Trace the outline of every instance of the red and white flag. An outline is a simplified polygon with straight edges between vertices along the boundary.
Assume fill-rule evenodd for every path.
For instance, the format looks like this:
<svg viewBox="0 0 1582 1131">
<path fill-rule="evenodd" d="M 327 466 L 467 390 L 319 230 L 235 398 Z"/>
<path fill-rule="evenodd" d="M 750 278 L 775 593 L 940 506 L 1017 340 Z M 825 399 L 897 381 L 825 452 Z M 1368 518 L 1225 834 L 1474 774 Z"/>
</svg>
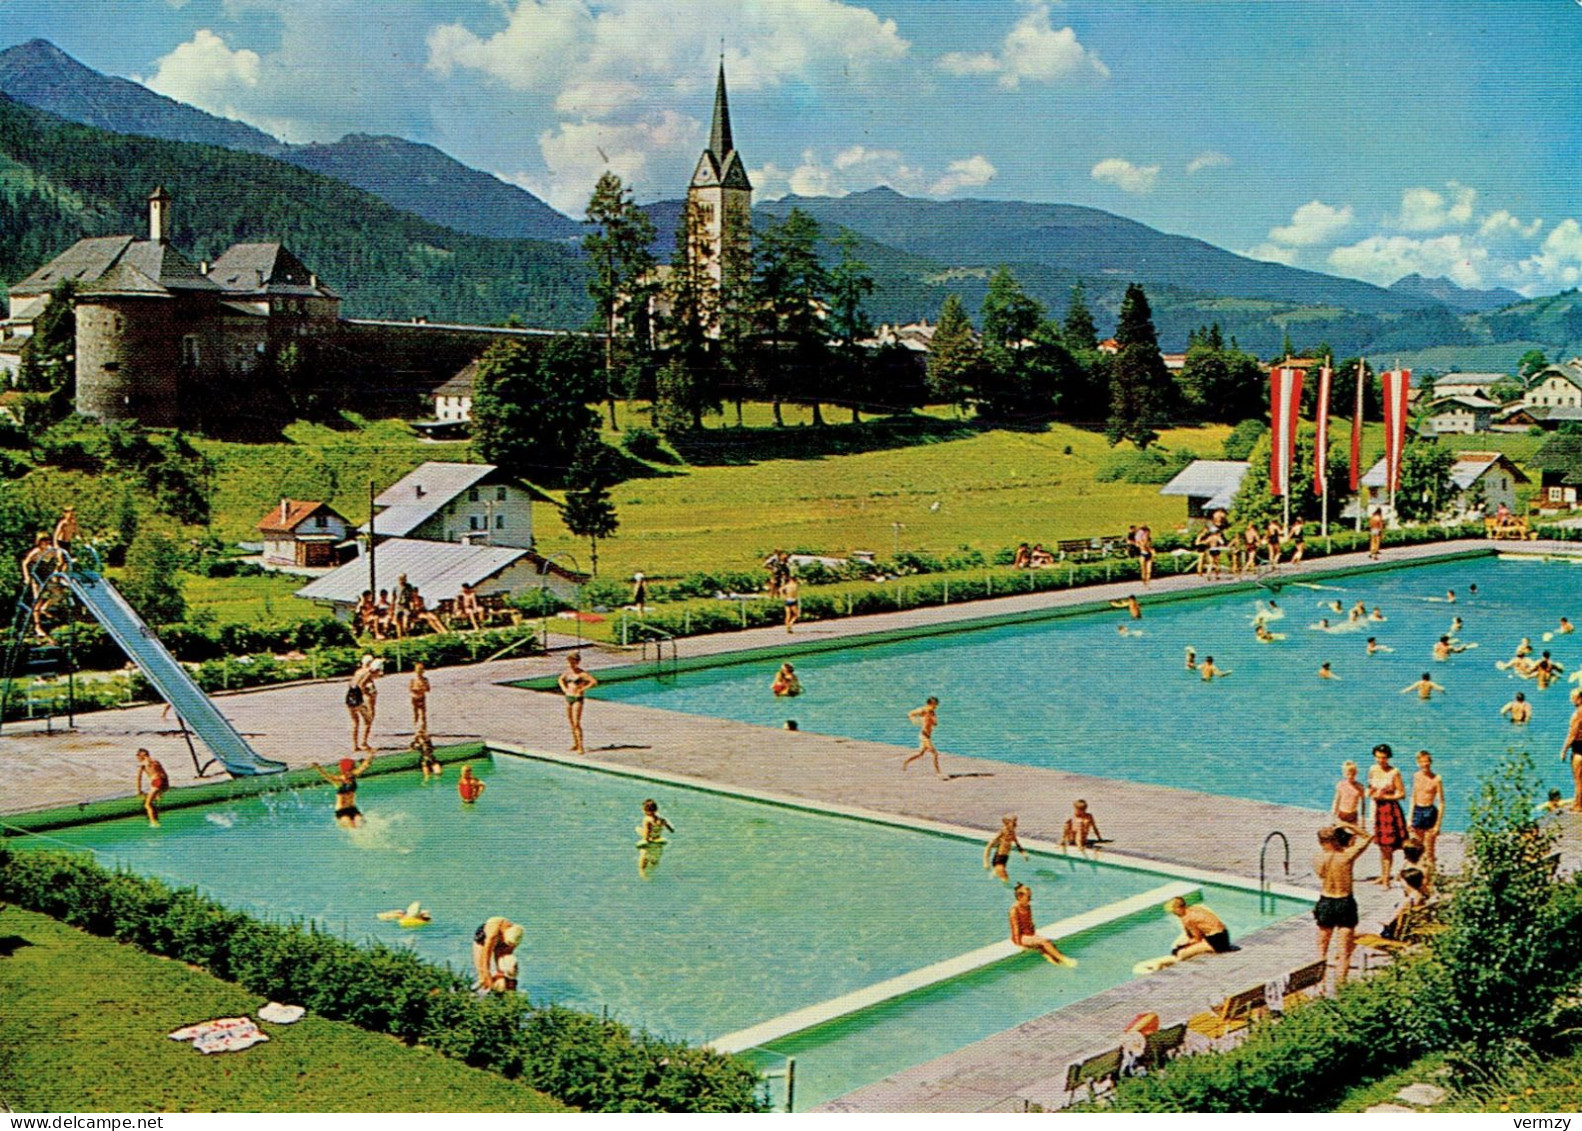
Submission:
<svg viewBox="0 0 1582 1131">
<path fill-rule="evenodd" d="M 1365 361 L 1359 358 L 1355 380 L 1355 405 L 1352 420 L 1350 455 L 1349 484 L 1350 490 L 1354 493 L 1359 490 L 1361 473 L 1360 466 L 1364 407 L 1365 381 Z"/>
<path fill-rule="evenodd" d="M 1327 495 L 1328 420 L 1330 406 L 1332 372 L 1327 359 L 1320 371 L 1315 422 L 1316 426 L 1315 440 L 1314 491 L 1321 496 Z"/>
<path fill-rule="evenodd" d="M 1295 450 L 1303 374 L 1301 369 L 1277 366 L 1271 368 L 1271 456 L 1270 479 L 1272 497 L 1281 497 L 1287 493 Z"/>
<path fill-rule="evenodd" d="M 1410 385 L 1411 370 L 1389 370 L 1382 374 L 1384 394 L 1384 418 L 1386 437 L 1386 481 L 1389 492 L 1398 490 L 1407 421 L 1407 396 Z"/>
</svg>

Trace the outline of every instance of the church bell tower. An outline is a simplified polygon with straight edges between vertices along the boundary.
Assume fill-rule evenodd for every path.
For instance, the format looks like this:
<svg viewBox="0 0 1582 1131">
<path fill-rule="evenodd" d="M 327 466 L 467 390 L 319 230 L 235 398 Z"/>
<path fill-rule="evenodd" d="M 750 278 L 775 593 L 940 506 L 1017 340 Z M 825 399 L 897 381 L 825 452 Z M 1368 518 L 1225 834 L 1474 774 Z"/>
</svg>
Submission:
<svg viewBox="0 0 1582 1131">
<path fill-rule="evenodd" d="M 695 226 L 689 240 L 690 253 L 707 274 L 716 288 L 721 287 L 728 264 L 740 257 L 726 255 L 728 243 L 736 249 L 745 250 L 751 239 L 750 215 L 752 187 L 740 154 L 735 150 L 732 138 L 723 57 L 719 68 L 709 145 L 700 158 L 688 189 L 687 200 L 693 214 Z"/>
</svg>

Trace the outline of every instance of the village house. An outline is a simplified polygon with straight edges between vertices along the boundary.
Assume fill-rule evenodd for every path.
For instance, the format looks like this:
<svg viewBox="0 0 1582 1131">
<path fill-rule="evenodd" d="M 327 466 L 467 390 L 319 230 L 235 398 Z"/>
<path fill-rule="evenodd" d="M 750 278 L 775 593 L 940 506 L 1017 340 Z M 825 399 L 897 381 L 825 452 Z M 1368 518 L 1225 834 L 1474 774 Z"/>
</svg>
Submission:
<svg viewBox="0 0 1582 1131">
<path fill-rule="evenodd" d="M 351 526 L 346 519 L 326 503 L 282 498 L 278 506 L 271 508 L 255 526 L 263 538 L 264 564 L 305 567 L 333 566 L 339 563 L 338 547 L 347 537 Z"/>
<path fill-rule="evenodd" d="M 374 499 L 375 513 L 372 525 L 377 540 L 400 538 L 444 542 L 532 548 L 532 501 L 542 497 L 493 465 L 438 462 L 427 462 L 383 491 Z M 370 525 L 364 524 L 358 531 L 366 536 Z"/>
<path fill-rule="evenodd" d="M 1489 431 L 1500 405 L 1496 401 L 1471 393 L 1441 396 L 1436 383 L 1433 399 L 1427 406 L 1419 428 L 1423 435 L 1471 434 Z"/>
<path fill-rule="evenodd" d="M 1511 375 L 1500 373 L 1474 373 L 1452 372 L 1437 378 L 1433 383 L 1432 394 L 1435 399 L 1463 396 L 1499 401 L 1492 391 L 1496 385 L 1513 381 Z"/>
<path fill-rule="evenodd" d="M 1567 361 L 1550 365 L 1536 373 L 1529 382 L 1528 389 L 1522 401 L 1530 408 L 1542 408 L 1557 407 L 1582 408 L 1582 358 L 1574 358 Z"/>
<path fill-rule="evenodd" d="M 1539 474 L 1541 486 L 1537 502 L 1541 509 L 1552 510 L 1570 509 L 1577 505 L 1579 489 L 1582 489 L 1582 435 L 1561 434 L 1550 437 L 1527 462 L 1528 467 Z"/>
<path fill-rule="evenodd" d="M 1445 515 L 1467 515 L 1478 512 L 1491 516 L 1502 504 L 1513 512 L 1517 511 L 1516 488 L 1532 480 L 1507 457 L 1498 452 L 1464 451 L 1458 453 L 1449 473 L 1452 494 L 1444 509 Z M 1381 458 L 1361 478 L 1360 502 L 1365 513 L 1377 506 L 1391 516 L 1390 493 L 1387 489 L 1385 460 Z M 1351 517 L 1358 513 L 1354 504 L 1345 509 L 1343 516 Z"/>
<path fill-rule="evenodd" d="M 1213 460 L 1195 460 L 1162 487 L 1158 493 L 1167 496 L 1184 496 L 1188 499 L 1187 518 L 1207 517 L 1220 508 L 1229 511 L 1249 466 L 1247 461 Z"/>
</svg>

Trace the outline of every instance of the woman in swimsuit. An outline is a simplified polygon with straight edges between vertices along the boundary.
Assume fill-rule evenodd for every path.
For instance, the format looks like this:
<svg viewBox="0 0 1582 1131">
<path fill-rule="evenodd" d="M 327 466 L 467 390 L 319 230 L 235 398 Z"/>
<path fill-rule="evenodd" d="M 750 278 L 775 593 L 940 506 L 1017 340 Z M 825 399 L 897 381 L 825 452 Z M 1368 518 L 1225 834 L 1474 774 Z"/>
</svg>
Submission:
<svg viewBox="0 0 1582 1131">
<path fill-rule="evenodd" d="M 793 697 L 802 694 L 802 687 L 791 663 L 785 662 L 781 667 L 771 685 L 772 693 L 778 697 Z"/>
<path fill-rule="evenodd" d="M 1582 812 L 1582 687 L 1572 693 L 1571 699 L 1576 708 L 1570 720 L 1567 733 L 1561 754 L 1563 759 L 1569 759 L 1575 786 L 1575 793 L 1572 806 L 1573 811 Z"/>
<path fill-rule="evenodd" d="M 496 978 L 508 976 L 500 968 L 500 963 L 505 957 L 513 955 L 523 936 L 523 927 L 502 916 L 494 916 L 487 919 L 475 931 L 472 950 L 478 986 L 491 989 L 496 986 Z"/>
<path fill-rule="evenodd" d="M 1358 766 L 1354 761 L 1346 760 L 1343 764 L 1343 777 L 1337 784 L 1331 810 L 1341 825 L 1359 825 L 1365 790 L 1357 780 Z"/>
<path fill-rule="evenodd" d="M 1135 537 L 1135 546 L 1139 558 L 1141 582 L 1147 586 L 1151 581 L 1156 554 L 1152 541 L 1151 529 L 1145 525 L 1138 528 Z"/>
<path fill-rule="evenodd" d="M 361 764 L 355 764 L 352 758 L 341 758 L 338 767 L 338 773 L 332 775 L 316 762 L 311 765 L 326 782 L 336 786 L 335 809 L 334 813 L 336 822 L 346 828 L 361 827 L 364 818 L 356 803 L 357 780 L 369 767 L 374 757 L 371 753 Z"/>
<path fill-rule="evenodd" d="M 573 741 L 571 751 L 580 755 L 585 755 L 582 721 L 586 692 L 598 684 L 597 679 L 580 667 L 581 653 L 574 652 L 567 655 L 567 668 L 559 675 L 558 683 L 566 701 L 567 715 Z"/>
<path fill-rule="evenodd" d="M 984 868 L 992 871 L 995 877 L 1005 883 L 1009 883 L 1007 868 L 1010 853 L 1013 848 L 1019 852 L 1025 861 L 1027 854 L 1017 838 L 1017 816 L 1008 814 L 1003 817 L 1001 830 L 987 843 L 984 852 Z"/>
</svg>

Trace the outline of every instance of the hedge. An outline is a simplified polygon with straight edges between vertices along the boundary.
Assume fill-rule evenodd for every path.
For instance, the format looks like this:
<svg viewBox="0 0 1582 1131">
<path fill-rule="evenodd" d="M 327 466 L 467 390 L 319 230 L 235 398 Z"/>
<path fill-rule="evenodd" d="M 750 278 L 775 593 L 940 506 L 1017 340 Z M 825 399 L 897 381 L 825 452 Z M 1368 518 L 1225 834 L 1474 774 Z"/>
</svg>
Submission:
<svg viewBox="0 0 1582 1131">
<path fill-rule="evenodd" d="M 761 1112 L 758 1072 L 742 1059 L 633 1031 L 623 1024 L 552 1005 L 533 1006 L 523 994 L 476 996 L 465 977 L 401 949 L 357 945 L 300 922 L 270 924 L 225 907 L 190 888 L 178 889 L 122 871 L 113 872 L 82 856 L 51 851 L 15 852 L 0 842 L 0 897 L 97 935 L 109 937 L 197 967 L 267 998 L 301 1004 L 317 1014 L 433 1048 L 447 1056 L 512 1077 L 586 1111 Z"/>
</svg>

